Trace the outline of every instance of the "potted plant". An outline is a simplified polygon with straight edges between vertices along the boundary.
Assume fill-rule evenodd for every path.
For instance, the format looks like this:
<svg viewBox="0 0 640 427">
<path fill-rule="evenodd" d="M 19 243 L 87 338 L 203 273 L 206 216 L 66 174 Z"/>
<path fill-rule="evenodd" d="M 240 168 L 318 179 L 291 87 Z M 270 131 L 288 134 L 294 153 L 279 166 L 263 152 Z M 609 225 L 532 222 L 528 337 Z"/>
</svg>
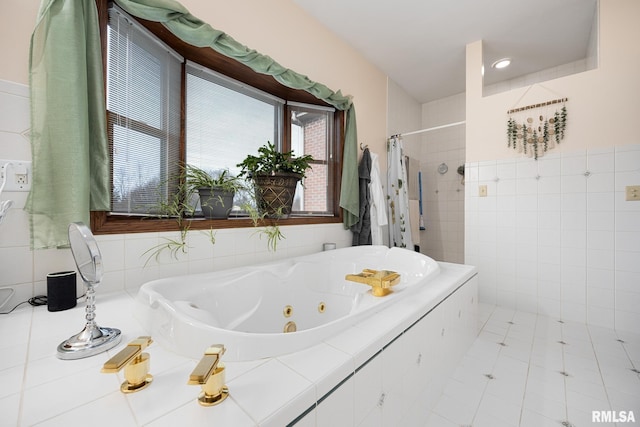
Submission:
<svg viewBox="0 0 640 427">
<path fill-rule="evenodd" d="M 196 190 L 199 195 L 202 212 L 205 218 L 212 219 L 227 219 L 233 206 L 233 200 L 236 192 L 244 188 L 242 184 L 242 180 L 238 177 L 231 175 L 228 170 L 223 170 L 217 174 L 211 173 L 192 165 L 186 165 L 185 170 L 185 178 L 187 186 L 190 190 L 191 194 L 195 194 Z"/>
<path fill-rule="evenodd" d="M 314 159 L 309 155 L 294 157 L 293 151 L 285 152 L 277 151 L 274 144 L 269 142 L 258 149 L 258 156 L 248 155 L 242 162 L 237 165 L 241 170 L 239 177 L 245 176 L 253 182 L 257 207 L 267 218 L 286 218 L 290 215 L 297 183 L 304 177 L 307 169 L 311 167 L 310 163 Z"/>
</svg>

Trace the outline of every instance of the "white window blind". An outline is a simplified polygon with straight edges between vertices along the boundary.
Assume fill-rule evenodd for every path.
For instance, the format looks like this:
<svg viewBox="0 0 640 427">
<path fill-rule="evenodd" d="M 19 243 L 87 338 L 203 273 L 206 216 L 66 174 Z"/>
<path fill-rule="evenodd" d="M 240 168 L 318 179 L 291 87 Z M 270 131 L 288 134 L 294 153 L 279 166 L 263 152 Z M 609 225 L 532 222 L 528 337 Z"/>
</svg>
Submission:
<svg viewBox="0 0 640 427">
<path fill-rule="evenodd" d="M 250 153 L 257 154 L 257 149 L 268 141 L 279 145 L 284 101 L 278 98 L 189 62 L 187 66 L 186 95 L 186 162 L 209 171 L 220 171 L 226 169 L 235 175 L 240 171 L 236 166 Z"/>
<path fill-rule="evenodd" d="M 181 57 L 160 42 L 137 24 L 133 23 L 117 7 L 109 9 L 107 79 L 107 101 L 109 140 L 112 153 L 112 212 L 117 213 L 136 213 L 140 214 L 155 213 L 158 206 L 166 200 L 171 189 L 175 187 L 175 178 L 179 170 L 180 148 L 179 140 L 180 126 Z"/>
</svg>

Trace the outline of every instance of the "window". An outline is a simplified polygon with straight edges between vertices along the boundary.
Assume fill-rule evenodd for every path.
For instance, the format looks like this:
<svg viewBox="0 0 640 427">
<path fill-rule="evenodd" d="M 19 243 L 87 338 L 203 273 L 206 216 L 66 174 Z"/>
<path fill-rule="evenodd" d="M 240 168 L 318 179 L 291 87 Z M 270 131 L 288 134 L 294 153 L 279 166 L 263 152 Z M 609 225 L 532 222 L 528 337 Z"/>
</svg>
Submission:
<svg viewBox="0 0 640 427">
<path fill-rule="evenodd" d="M 178 171 L 180 156 L 180 94 L 181 64 L 184 59 L 156 41 L 145 31 L 117 8 L 109 8 L 109 24 L 107 36 L 107 124 L 111 153 L 112 190 L 111 197 L 112 212 L 146 214 L 155 213 L 159 198 L 167 199 L 170 188 L 167 184 Z"/>
<path fill-rule="evenodd" d="M 334 109 L 295 103 L 289 103 L 291 146 L 295 154 L 309 154 L 315 159 L 308 173 L 303 186 L 299 183 L 294 202 L 293 211 L 306 212 L 310 214 L 328 214 L 333 211 L 333 201 L 329 196 L 333 183 L 331 179 L 335 171 L 335 156 L 333 144 L 326 144 L 333 132 Z"/>
<path fill-rule="evenodd" d="M 293 150 L 295 155 L 311 154 L 315 159 L 304 183 L 297 190 L 292 216 L 282 223 L 298 224 L 341 221 L 337 200 L 339 181 L 339 161 L 343 136 L 343 115 L 307 93 L 283 87 L 270 77 L 247 71 L 244 65 L 232 63 L 211 49 L 195 48 L 177 39 L 157 24 L 136 20 L 113 5 L 103 14 L 106 57 L 108 131 L 111 151 L 112 193 L 112 208 L 110 213 L 92 212 L 92 228 L 98 233 L 171 230 L 175 228 L 174 221 L 158 219 L 140 221 L 139 216 L 155 216 L 158 205 L 171 198 L 177 187 L 176 178 L 182 164 L 191 164 L 206 170 L 217 171 L 227 169 L 233 174 L 239 173 L 238 163 L 268 141 L 274 142 L 281 151 Z M 249 219 L 205 220 L 196 214 L 191 229 L 248 226 Z"/>
</svg>

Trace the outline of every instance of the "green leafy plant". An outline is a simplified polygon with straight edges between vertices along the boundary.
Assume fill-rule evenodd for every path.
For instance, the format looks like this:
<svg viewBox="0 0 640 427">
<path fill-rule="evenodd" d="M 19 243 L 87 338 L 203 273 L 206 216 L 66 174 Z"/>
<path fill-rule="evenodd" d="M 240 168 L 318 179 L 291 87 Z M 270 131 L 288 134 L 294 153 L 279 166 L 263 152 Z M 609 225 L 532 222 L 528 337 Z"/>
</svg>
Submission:
<svg viewBox="0 0 640 427">
<path fill-rule="evenodd" d="M 186 165 L 183 170 L 184 180 L 189 192 L 188 196 L 189 200 L 193 200 L 193 195 L 198 194 L 203 215 L 207 218 L 212 219 L 226 219 L 231 211 L 234 201 L 235 195 L 246 188 L 244 180 L 230 174 L 228 170 L 224 170 L 216 172 L 209 172 L 192 165 Z"/>
<path fill-rule="evenodd" d="M 236 165 L 242 169 L 238 177 L 245 176 L 249 178 L 259 174 L 272 175 L 278 172 L 287 172 L 299 174 L 304 178 L 307 169 L 311 167 L 310 164 L 313 160 L 313 156 L 307 155 L 298 157 L 294 157 L 293 151 L 283 152 L 276 150 L 275 145 L 268 141 L 267 144 L 258 148 L 258 156 L 249 154 L 241 163 Z"/>
<path fill-rule="evenodd" d="M 235 192 L 244 189 L 245 187 L 243 180 L 238 177 L 231 175 L 228 170 L 223 170 L 219 173 L 209 172 L 195 166 L 187 164 L 184 168 L 184 175 L 189 191 L 194 192 L 201 188 L 218 189 L 225 191 Z"/>
</svg>

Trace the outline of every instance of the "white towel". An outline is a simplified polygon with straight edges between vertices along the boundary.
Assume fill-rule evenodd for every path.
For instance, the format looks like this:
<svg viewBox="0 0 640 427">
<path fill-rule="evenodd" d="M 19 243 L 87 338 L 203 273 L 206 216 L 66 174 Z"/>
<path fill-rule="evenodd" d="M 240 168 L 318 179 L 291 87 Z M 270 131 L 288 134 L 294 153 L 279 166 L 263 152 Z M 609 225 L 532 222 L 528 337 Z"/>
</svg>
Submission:
<svg viewBox="0 0 640 427">
<path fill-rule="evenodd" d="M 382 187 L 380 176 L 380 172 L 378 160 L 378 156 L 374 153 L 370 152 L 371 159 L 372 163 L 371 168 L 371 179 L 369 184 L 370 196 L 370 213 L 371 225 L 372 245 L 380 245 L 384 244 L 382 226 L 388 224 L 386 209 L 385 196 Z"/>
</svg>

